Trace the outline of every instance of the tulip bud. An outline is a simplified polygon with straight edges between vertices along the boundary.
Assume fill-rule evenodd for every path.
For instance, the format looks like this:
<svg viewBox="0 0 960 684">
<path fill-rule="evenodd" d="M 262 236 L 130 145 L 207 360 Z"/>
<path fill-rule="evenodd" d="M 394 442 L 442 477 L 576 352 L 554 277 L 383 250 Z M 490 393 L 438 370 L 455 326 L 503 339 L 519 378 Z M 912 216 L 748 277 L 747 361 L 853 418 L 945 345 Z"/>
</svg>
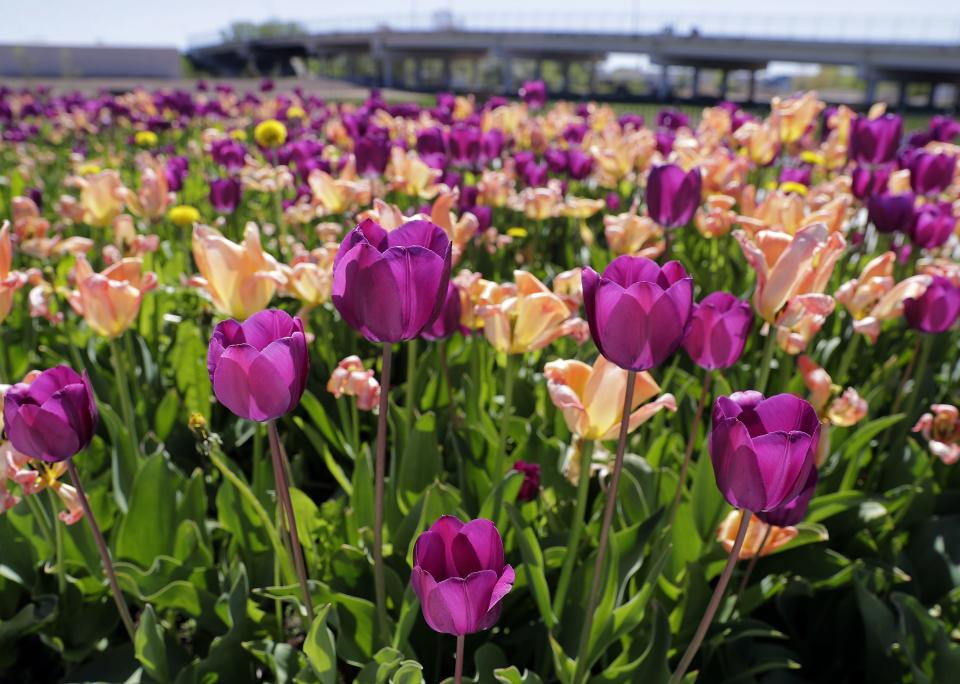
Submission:
<svg viewBox="0 0 960 684">
<path fill-rule="evenodd" d="M 859 117 L 854 120 L 850 133 L 850 158 L 855 159 L 858 163 L 881 164 L 893 161 L 896 155 L 902 134 L 902 118 L 891 114 L 886 114 L 876 118 Z"/>
<path fill-rule="evenodd" d="M 913 222 L 910 228 L 910 238 L 913 244 L 921 248 L 932 249 L 945 244 L 953 233 L 957 220 L 953 215 L 950 203 L 946 202 L 925 204 L 916 211 Z"/>
<path fill-rule="evenodd" d="M 582 277 L 584 304 L 591 334 L 601 353 L 612 362 L 627 370 L 642 371 L 661 365 L 680 345 L 686 332 L 693 306 L 693 282 L 679 261 L 670 261 L 662 267 L 645 257 L 623 255 L 617 258 L 605 270 L 602 277 L 590 268 L 583 269 Z"/>
<path fill-rule="evenodd" d="M 309 367 L 309 357 L 302 321 L 280 310 L 268 309 L 255 314 L 242 323 L 231 319 L 223 321 L 216 326 L 208 348 L 208 370 L 215 395 L 221 403 L 241 418 L 262 422 L 273 420 L 287 413 L 297 406 L 305 389 Z"/>
<path fill-rule="evenodd" d="M 241 185 L 239 180 L 231 178 L 214 179 L 210 184 L 210 188 L 209 199 L 213 207 L 217 212 L 225 214 L 230 214 L 235 211 L 239 203 L 241 196 Z"/>
<path fill-rule="evenodd" d="M 505 563 L 502 538 L 494 523 L 488 520 L 478 519 L 465 524 L 455 516 L 443 516 L 418 537 L 414 548 L 411 584 L 421 603 L 423 615 L 428 625 L 437 632 L 461 636 L 489 629 L 496 623 L 501 611 L 501 601 L 512 587 L 515 576 L 513 568 Z"/>
<path fill-rule="evenodd" d="M 749 304 L 726 292 L 715 292 L 710 294 L 694 307 L 689 328 L 683 342 L 683 346 L 693 361 L 703 368 L 710 370 L 729 367 L 737 361 L 742 353 L 753 322 L 753 315 Z"/>
<path fill-rule="evenodd" d="M 710 453 L 718 488 L 731 505 L 756 513 L 771 511 L 793 501 L 801 492 L 815 464 L 815 457 L 821 426 L 816 412 L 808 402 L 790 394 L 781 394 L 768 398 L 754 390 L 717 398 L 713 411 L 713 428 L 710 438 Z"/>
<path fill-rule="evenodd" d="M 868 216 L 879 232 L 884 233 L 905 232 L 912 226 L 914 218 L 914 206 L 915 198 L 912 193 L 894 194 L 885 193 L 872 195 L 867 201 Z"/>
<path fill-rule="evenodd" d="M 444 230 L 427 221 L 411 221 L 389 233 L 372 220 L 365 220 L 343 240 L 334 261 L 333 302 L 339 313 L 348 324 L 373 342 L 398 342 L 416 337 L 440 314 L 448 289 L 452 257 L 452 245 Z"/>
<path fill-rule="evenodd" d="M 912 189 L 919 194 L 939 193 L 946 189 L 952 181 L 956 166 L 956 160 L 948 154 L 933 154 L 925 152 L 919 152 L 909 157 L 907 165 L 910 171 L 910 180 Z"/>
<path fill-rule="evenodd" d="M 684 225 L 690 221 L 699 205 L 701 198 L 701 175 L 698 167 L 686 172 L 679 166 L 673 163 L 653 168 L 649 173 L 645 195 L 649 215 L 659 224 L 666 227 L 674 227 Z"/>
<path fill-rule="evenodd" d="M 5 393 L 3 408 L 4 429 L 14 449 L 27 456 L 49 462 L 63 461 L 82 451 L 90 444 L 98 422 L 98 411 L 90 382 L 85 372 L 81 376 L 67 366 L 61 365 L 40 373 L 30 384 L 20 383 L 14 385 Z"/>
</svg>

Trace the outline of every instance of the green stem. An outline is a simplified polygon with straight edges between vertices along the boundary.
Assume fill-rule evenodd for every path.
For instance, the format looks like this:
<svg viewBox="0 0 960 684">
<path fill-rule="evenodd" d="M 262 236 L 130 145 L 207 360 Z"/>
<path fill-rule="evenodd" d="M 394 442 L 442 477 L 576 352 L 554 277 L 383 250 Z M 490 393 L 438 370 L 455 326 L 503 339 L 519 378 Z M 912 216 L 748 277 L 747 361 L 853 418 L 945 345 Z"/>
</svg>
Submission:
<svg viewBox="0 0 960 684">
<path fill-rule="evenodd" d="M 776 343 L 776 332 L 772 325 L 771 325 L 768 331 L 764 346 L 760 370 L 761 374 L 755 389 L 761 393 L 765 393 L 770 373 L 774 350 Z"/>
<path fill-rule="evenodd" d="M 670 684 L 679 684 L 682 680 L 700 646 L 713 619 L 731 576 L 745 538 L 751 516 L 751 512 L 743 510 L 740 524 L 735 541 L 706 610 L 703 615 L 692 640 L 688 646 L 677 668 L 670 679 Z"/>
<path fill-rule="evenodd" d="M 842 386 L 847 383 L 849 375 L 849 369 L 852 362 L 856 355 L 862 335 L 852 332 L 852 338 L 847 345 L 841 360 L 840 365 L 834 378 L 835 383 Z"/>
<path fill-rule="evenodd" d="M 51 550 L 55 550 L 56 546 L 54 539 L 54 534 L 47 513 L 42 506 L 34 499 L 34 495 L 29 495 L 24 492 L 23 498 L 27 503 L 32 515 L 36 520 L 45 541 Z"/>
<path fill-rule="evenodd" d="M 125 627 L 131 642 L 135 642 L 136 630 L 133 620 L 119 585 L 107 545 L 94 516 L 72 458 L 66 460 L 67 468 L 81 504 L 86 519 L 101 557 L 103 567 L 122 621 Z"/>
<path fill-rule="evenodd" d="M 308 619 L 308 624 L 312 625 L 314 618 L 314 612 L 302 547 L 299 541 L 299 534 L 294 510 L 290 493 L 290 485 L 288 477 L 289 465 L 281 444 L 275 420 L 271 420 L 268 424 L 268 432 L 271 450 L 277 493 L 285 514 L 293 553 L 294 566 L 301 589 Z"/>
<path fill-rule="evenodd" d="M 276 555 L 286 561 L 283 565 L 285 581 L 289 583 L 296 581 L 295 575 L 287 552 L 281 540 L 273 520 L 249 486 L 230 469 L 220 455 L 218 447 L 212 447 L 209 453 L 209 458 L 225 479 L 233 485 L 240 495 L 251 507 L 259 519 L 265 530 Z"/>
<path fill-rule="evenodd" d="M 495 488 L 502 477 L 506 458 L 508 430 L 512 408 L 515 365 L 514 355 L 507 353 L 504 371 L 504 403 L 501 415 L 497 453 L 494 463 L 494 468 L 491 474 L 491 485 Z M 494 512 L 494 521 L 498 520 L 502 503 L 499 496 L 495 499 Z"/>
<path fill-rule="evenodd" d="M 416 367 L 418 351 L 418 341 L 416 337 L 407 343 L 406 353 L 407 359 L 405 395 L 406 429 L 406 435 L 408 442 L 413 433 L 416 419 L 416 413 L 415 409 L 417 401 L 416 382 Z"/>
<path fill-rule="evenodd" d="M 115 339 L 110 339 L 109 343 L 116 386 L 120 400 L 122 416 L 129 436 L 129 447 L 134 455 L 139 456 L 139 438 L 137 434 L 136 418 L 127 382 L 132 382 L 132 378 L 127 378 L 123 370 L 124 366 L 122 358 L 122 353 Z"/>
<path fill-rule="evenodd" d="M 712 371 L 707 370 L 704 375 L 700 396 L 688 439 L 686 451 L 679 475 L 676 492 L 671 506 L 667 523 L 668 527 L 672 526 L 681 498 L 684 489 L 690 463 L 697 439 L 699 426 L 701 422 L 706 400 L 709 395 L 712 378 Z"/>
<path fill-rule="evenodd" d="M 606 552 L 615 509 L 620 477 L 622 472 L 637 372 L 628 371 L 616 457 L 607 495 L 590 592 L 586 608 L 584 622 L 581 630 L 577 661 L 572 684 L 579 684 L 588 674 L 587 663 L 591 633 L 601 584 L 603 579 L 603 571 Z"/>
<path fill-rule="evenodd" d="M 465 637 L 464 635 L 458 635 L 456 645 L 456 659 L 454 680 L 455 684 L 462 684 Z"/>
<path fill-rule="evenodd" d="M 58 504 L 56 495 L 49 487 L 47 490 L 54 515 L 53 526 L 54 527 L 56 568 L 59 596 L 65 596 L 66 592 L 66 578 L 64 564 L 64 545 L 62 525 L 58 523 L 56 512 Z"/>
<path fill-rule="evenodd" d="M 766 528 L 754 555 L 750 560 L 745 571 L 738 589 L 737 599 L 738 604 L 749 583 L 751 577 L 759 558 L 762 554 L 763 550 L 766 546 L 773 529 L 773 525 L 765 524 Z"/>
<path fill-rule="evenodd" d="M 553 612 L 560 621 L 565 599 L 571 578 L 584 526 L 590 485 L 592 456 L 594 445 L 594 440 L 580 440 L 578 445 L 580 453 L 579 461 L 580 469 L 578 483 L 576 505 L 566 544 L 566 552 L 553 604 Z"/>
<path fill-rule="evenodd" d="M 384 483 L 385 475 L 386 448 L 389 401 L 390 377 L 392 362 L 392 343 L 384 343 L 382 355 L 381 384 L 375 462 L 375 503 L 374 538 L 374 583 L 378 623 L 379 641 L 386 644 L 389 628 L 387 614 L 385 576 L 383 553 Z"/>
</svg>

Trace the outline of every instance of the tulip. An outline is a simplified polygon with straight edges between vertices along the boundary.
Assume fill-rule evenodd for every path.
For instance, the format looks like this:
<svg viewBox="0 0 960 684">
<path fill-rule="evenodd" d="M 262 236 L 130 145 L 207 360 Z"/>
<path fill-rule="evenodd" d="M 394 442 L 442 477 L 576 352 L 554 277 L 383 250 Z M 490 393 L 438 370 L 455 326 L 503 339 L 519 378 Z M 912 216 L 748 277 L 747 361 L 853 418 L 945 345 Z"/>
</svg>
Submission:
<svg viewBox="0 0 960 684">
<path fill-rule="evenodd" d="M 541 109 L 546 103 L 547 95 L 546 84 L 541 80 L 525 81 L 519 91 L 519 96 L 527 105 L 533 109 Z"/>
<path fill-rule="evenodd" d="M 84 211 L 84 221 L 92 226 L 105 227 L 109 226 L 122 209 L 123 203 L 124 187 L 118 173 L 112 170 L 107 170 L 82 179 L 80 200 Z"/>
<path fill-rule="evenodd" d="M 948 330 L 960 316 L 960 289 L 954 285 L 946 278 L 939 276 L 930 276 L 930 285 L 918 296 L 903 300 L 903 308 L 906 319 L 910 326 L 922 333 L 935 334 Z"/>
<path fill-rule="evenodd" d="M 430 128 L 426 128 L 418 131 L 416 138 L 416 150 L 422 156 L 434 154 L 446 154 L 448 146 L 447 140 L 444 132 L 442 128 L 435 126 Z"/>
<path fill-rule="evenodd" d="M 868 214 L 869 218 L 879 232 L 884 233 L 905 232 L 910 229 L 914 221 L 914 211 L 915 197 L 912 193 L 896 194 L 883 193 L 870 196 L 867 201 Z"/>
<path fill-rule="evenodd" d="M 710 294 L 694 307 L 689 328 L 683 342 L 683 346 L 693 361 L 703 368 L 710 370 L 729 367 L 737 361 L 742 353 L 753 322 L 753 316 L 749 304 L 726 292 L 715 292 Z"/>
<path fill-rule="evenodd" d="M 81 375 L 65 365 L 60 365 L 28 378 L 30 383 L 18 383 L 7 390 L 3 400 L 4 429 L 13 449 L 29 457 L 56 464 L 65 462 L 75 489 L 73 493 L 66 491 L 62 495 L 75 494 L 94 537 L 113 596 L 122 620 L 131 640 L 135 639 L 136 629 L 118 583 L 108 548 L 88 502 L 72 457 L 89 446 L 96 428 L 99 415 L 91 384 L 85 372 Z"/>
<path fill-rule="evenodd" d="M 280 265 L 285 279 L 283 287 L 283 293 L 299 299 L 307 309 L 321 305 L 330 299 L 332 288 L 332 266 L 336 244 L 331 247 L 319 247 L 309 252 L 303 251 L 294 258 L 289 266 Z"/>
<path fill-rule="evenodd" d="M 540 465 L 536 463 L 530 463 L 520 460 L 513 465 L 513 470 L 523 474 L 523 481 L 517 495 L 517 500 L 523 502 L 531 501 L 536 499 L 539 493 L 540 483 Z"/>
<path fill-rule="evenodd" d="M 458 165 L 473 165 L 480 155 L 481 147 L 481 130 L 475 126 L 457 125 L 449 130 L 449 144 L 450 154 L 454 163 Z"/>
<path fill-rule="evenodd" d="M 439 316 L 421 332 L 421 336 L 427 340 L 434 341 L 445 339 L 460 331 L 461 307 L 461 298 L 460 291 L 452 280 L 448 284 L 447 293 Z"/>
<path fill-rule="evenodd" d="M 412 221 L 389 233 L 373 221 L 366 220 L 350 233 L 341 244 L 334 261 L 333 302 L 343 319 L 372 342 L 398 342 L 416 337 L 440 315 L 448 288 L 452 255 L 451 242 L 442 229 L 427 221 Z"/>
<path fill-rule="evenodd" d="M 91 385 L 85 373 L 81 376 L 67 366 L 61 365 L 43 372 L 30 383 L 18 383 L 6 391 L 3 406 L 4 429 L 14 449 L 30 457 L 52 463 L 67 460 L 90 445 L 98 420 L 98 412 Z"/>
<path fill-rule="evenodd" d="M 798 354 L 806 348 L 812 339 L 820 330 L 828 317 L 835 310 L 835 301 L 832 296 L 818 293 L 799 294 L 791 299 L 776 320 L 776 340 L 783 351 L 792 355 Z"/>
<path fill-rule="evenodd" d="M 213 207 L 217 212 L 225 214 L 230 214 L 235 211 L 240 201 L 242 191 L 240 181 L 234 178 L 221 178 L 213 180 L 210 185 L 209 199 Z"/>
<path fill-rule="evenodd" d="M 171 208 L 168 213 L 168 217 L 173 224 L 179 227 L 184 228 L 190 227 L 198 223 L 201 218 L 199 211 L 194 207 L 187 205 L 178 205 Z"/>
<path fill-rule="evenodd" d="M 689 223 L 699 205 L 701 198 L 701 173 L 697 167 L 686 172 L 679 166 L 673 163 L 653 168 L 648 176 L 645 194 L 648 213 L 658 224 L 667 227 L 675 227 Z"/>
<path fill-rule="evenodd" d="M 760 392 L 748 391 L 719 397 L 713 406 L 713 430 L 710 437 L 710 452 L 717 484 L 726 500 L 733 506 L 757 513 L 770 511 L 793 501 L 800 493 L 812 469 L 820 433 L 820 422 L 814 409 L 808 402 L 793 395 L 780 394 L 766 399 Z"/>
<path fill-rule="evenodd" d="M 78 288 L 69 294 L 68 299 L 74 310 L 83 317 L 94 332 L 106 338 L 116 338 L 132 325 L 138 313 L 144 294 L 157 286 L 157 275 L 152 272 L 142 273 L 143 259 L 135 258 L 123 259 L 111 265 L 101 273 L 95 273 L 87 260 L 81 256 L 74 267 L 74 277 Z"/>
<path fill-rule="evenodd" d="M 619 256 L 624 254 L 644 256 L 650 258 L 656 258 L 664 251 L 663 230 L 654 220 L 646 216 L 638 216 L 632 207 L 631 211 L 616 215 L 607 215 L 603 217 L 605 238 L 610 249 Z"/>
<path fill-rule="evenodd" d="M 0 227 L 0 324 L 6 319 L 12 309 L 14 292 L 25 284 L 27 280 L 25 274 L 15 271 L 11 271 L 12 259 L 12 244 L 10 234 L 10 221 L 4 221 Z"/>
<path fill-rule="evenodd" d="M 442 174 L 439 170 L 431 168 L 419 158 L 415 152 L 406 152 L 398 147 L 393 147 L 390 153 L 390 164 L 386 174 L 390 180 L 391 187 L 407 195 L 424 199 L 432 199 L 440 190 L 437 182 Z"/>
<path fill-rule="evenodd" d="M 929 194 L 943 192 L 951 183 L 955 172 L 956 164 L 955 158 L 947 154 L 933 154 L 925 152 L 920 152 L 911 156 L 907 163 L 910 173 L 910 181 L 912 189 L 918 194 Z"/>
<path fill-rule="evenodd" d="M 679 262 L 671 261 L 661 267 L 645 257 L 622 256 L 615 259 L 605 270 L 602 277 L 590 268 L 585 268 L 582 275 L 584 304 L 591 334 L 602 355 L 622 368 L 635 371 L 647 370 L 663 363 L 680 345 L 686 332 L 693 306 L 693 282 Z"/>
<path fill-rule="evenodd" d="M 781 506 L 772 510 L 764 512 L 757 512 L 757 517 L 766 524 L 777 527 L 791 527 L 800 523 L 806 515 L 809 504 L 814 494 L 818 480 L 818 471 L 816 467 L 810 469 L 808 476 L 800 492 L 797 497 Z"/>
<path fill-rule="evenodd" d="M 932 249 L 944 245 L 953 233 L 958 220 L 953 216 L 951 203 L 946 202 L 923 204 L 916 212 L 909 232 L 912 243 L 918 247 L 926 249 Z"/>
<path fill-rule="evenodd" d="M 769 555 L 796 538 L 800 532 L 794 527 L 773 527 L 765 523 L 755 516 L 749 519 L 747 531 L 740 550 L 737 556 L 738 560 L 747 560 Z M 726 516 L 717 530 L 717 538 L 726 553 L 730 553 L 734 545 L 736 535 L 744 514 L 741 510 L 734 509 Z"/>
<path fill-rule="evenodd" d="M 379 404 L 381 391 L 380 385 L 374 376 L 374 370 L 364 368 L 363 363 L 359 357 L 352 355 L 340 361 L 328 381 L 326 389 L 338 399 L 342 396 L 357 396 L 357 406 L 360 410 L 371 411 Z"/>
<path fill-rule="evenodd" d="M 139 190 L 136 194 L 125 188 L 121 189 L 120 196 L 126 203 L 132 212 L 140 216 L 151 219 L 157 219 L 163 215 L 170 200 L 170 196 L 167 179 L 162 165 L 157 161 L 149 158 L 141 172 L 141 181 Z"/>
<path fill-rule="evenodd" d="M 239 244 L 230 241 L 215 229 L 201 225 L 195 227 L 193 233 L 193 254 L 201 275 L 191 279 L 191 283 L 204 289 L 210 297 L 216 309 L 225 315 L 242 320 L 267 306 L 275 293 L 278 285 L 282 285 L 285 279 L 279 265 L 273 257 L 263 251 L 260 241 L 259 230 L 255 223 L 251 222 L 246 225 L 244 241 Z"/>
<path fill-rule="evenodd" d="M 807 92 L 803 94 L 782 100 L 778 97 L 773 98 L 771 104 L 771 120 L 779 123 L 780 138 L 785 144 L 793 143 L 799 140 L 811 127 L 825 106 L 823 102 L 818 100 L 815 92 Z"/>
<path fill-rule="evenodd" d="M 462 636 L 491 628 L 499 618 L 502 600 L 510 590 L 514 581 L 514 569 L 505 563 L 501 535 L 492 521 L 480 519 L 465 523 L 453 516 L 443 516 L 418 537 L 414 548 L 411 584 L 420 601 L 424 618 L 429 626 L 437 632 Z"/>
<path fill-rule="evenodd" d="M 592 366 L 578 360 L 560 360 L 548 362 L 544 368 L 550 399 L 562 412 L 568 429 L 579 438 L 590 440 L 609 440 L 617 438 L 623 414 L 628 372 L 599 355 Z M 635 378 L 627 431 L 632 432 L 663 409 L 678 410 L 673 394 L 664 394 L 652 402 L 646 403 L 660 392 L 660 387 L 648 372 L 639 372 Z"/>
<path fill-rule="evenodd" d="M 960 461 L 960 411 L 955 406 L 946 404 L 935 404 L 930 407 L 931 413 L 925 413 L 913 427 L 912 432 L 920 432 L 928 442 L 928 447 L 931 453 L 939 458 L 945 465 L 952 465 Z"/>
<path fill-rule="evenodd" d="M 220 402 L 239 417 L 260 422 L 272 421 L 289 412 L 297 406 L 305 389 L 309 366 L 309 359 L 302 321 L 278 309 L 267 309 L 256 313 L 243 323 L 230 319 L 220 322 L 216 327 L 210 341 L 207 360 L 208 371 L 215 395 Z"/>
<path fill-rule="evenodd" d="M 857 167 L 852 174 L 852 183 L 851 187 L 853 195 L 858 199 L 863 200 L 867 199 L 874 195 L 885 191 L 891 174 L 891 169 L 888 167 L 868 168 L 864 167 Z"/>
<path fill-rule="evenodd" d="M 357 168 L 360 174 L 366 176 L 378 176 L 383 174 L 389 161 L 391 146 L 389 136 L 383 131 L 376 129 L 355 141 L 354 150 Z"/>
<path fill-rule="evenodd" d="M 884 164 L 894 160 L 901 139 L 903 126 L 902 118 L 891 114 L 886 114 L 876 118 L 857 117 L 853 122 L 850 134 L 850 146 L 849 157 L 862 164 Z"/>
<path fill-rule="evenodd" d="M 491 302 L 477 307 L 476 313 L 482 321 L 485 336 L 498 352 L 509 354 L 521 354 L 544 348 L 560 337 L 570 335 L 582 341 L 586 339 L 586 327 L 581 319 L 571 316 L 571 310 L 564 299 L 550 290 L 532 274 L 524 271 L 514 271 L 516 285 L 500 286 Z"/>
</svg>

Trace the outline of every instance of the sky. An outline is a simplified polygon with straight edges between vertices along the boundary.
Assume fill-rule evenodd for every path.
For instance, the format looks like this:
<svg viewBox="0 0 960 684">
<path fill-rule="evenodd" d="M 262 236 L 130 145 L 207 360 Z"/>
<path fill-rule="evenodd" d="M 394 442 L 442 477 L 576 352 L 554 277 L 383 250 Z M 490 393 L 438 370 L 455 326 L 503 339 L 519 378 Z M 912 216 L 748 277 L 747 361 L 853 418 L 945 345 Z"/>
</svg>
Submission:
<svg viewBox="0 0 960 684">
<path fill-rule="evenodd" d="M 437 10 L 475 17 L 475 21 L 507 21 L 516 26 L 610 29 L 650 22 L 662 24 L 667 13 L 681 22 L 722 22 L 723 27 L 752 26 L 751 33 L 775 32 L 775 27 L 787 26 L 793 31 L 890 33 L 929 36 L 960 42 L 960 3 L 937 0 L 862 0 L 845 3 L 834 0 L 805 0 L 801 3 L 775 3 L 770 0 L 722 0 L 725 17 L 717 18 L 718 0 L 549 0 L 361 0 L 353 5 L 322 0 L 0 0 L 0 43 L 45 43 L 69 45 L 107 44 L 188 46 L 196 36 L 213 35 L 234 21 L 297 20 L 320 26 L 326 21 L 342 25 L 347 18 L 372 24 L 376 18 L 408 22 L 413 15 L 425 21 Z M 869 3 L 869 14 L 860 15 L 849 6 Z"/>
</svg>

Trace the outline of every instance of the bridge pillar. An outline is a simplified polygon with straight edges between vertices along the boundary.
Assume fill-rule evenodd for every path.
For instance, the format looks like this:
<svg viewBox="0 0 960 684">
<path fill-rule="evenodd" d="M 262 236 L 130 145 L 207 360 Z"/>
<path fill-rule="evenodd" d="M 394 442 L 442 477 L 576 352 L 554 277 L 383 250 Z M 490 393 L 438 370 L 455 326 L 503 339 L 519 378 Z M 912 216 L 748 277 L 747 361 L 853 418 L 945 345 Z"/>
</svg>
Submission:
<svg viewBox="0 0 960 684">
<path fill-rule="evenodd" d="M 598 65 L 597 61 L 591 61 L 589 68 L 589 79 L 588 88 L 590 97 L 594 97 L 596 93 L 596 88 Z"/>
<path fill-rule="evenodd" d="M 727 99 L 728 86 L 729 74 L 729 70 L 725 69 L 721 69 L 721 77 L 719 93 L 719 97 L 722 101 Z"/>
<path fill-rule="evenodd" d="M 380 80 L 383 87 L 392 89 L 394 80 L 394 64 L 392 58 L 388 55 L 382 55 L 380 62 Z"/>
<path fill-rule="evenodd" d="M 661 71 L 657 91 L 657 96 L 660 101 L 667 101 L 670 96 L 670 84 L 669 79 L 668 64 L 664 63 L 661 66 Z"/>
<path fill-rule="evenodd" d="M 414 58 L 414 88 L 418 90 L 422 88 L 422 58 L 418 56 Z"/>
<path fill-rule="evenodd" d="M 695 100 L 699 98 L 699 94 L 700 71 L 699 67 L 694 66 L 692 70 L 691 89 L 691 98 Z"/>
<path fill-rule="evenodd" d="M 876 74 L 871 73 L 866 76 L 865 93 L 865 100 L 864 105 L 868 108 L 873 105 L 876 100 L 878 81 Z"/>
<path fill-rule="evenodd" d="M 756 90 L 756 71 L 752 69 L 749 72 L 748 88 L 747 99 L 747 104 L 752 104 L 755 102 Z"/>
<path fill-rule="evenodd" d="M 898 110 L 904 110 L 908 102 L 908 91 L 909 81 L 905 79 L 899 80 L 898 103 Z"/>
<path fill-rule="evenodd" d="M 513 60 L 511 55 L 505 54 L 502 59 L 502 82 L 503 94 L 508 95 L 513 95 L 514 93 Z"/>
<path fill-rule="evenodd" d="M 567 61 L 563 63 L 562 70 L 562 89 L 565 94 L 569 94 L 571 91 L 572 61 Z"/>
<path fill-rule="evenodd" d="M 452 77 L 452 59 L 441 59 L 442 69 L 442 76 L 443 88 L 447 90 L 452 90 L 453 86 Z"/>
<path fill-rule="evenodd" d="M 542 80 L 542 74 L 543 60 L 538 58 L 534 60 L 534 80 Z"/>
<path fill-rule="evenodd" d="M 939 83 L 935 82 L 931 82 L 929 92 L 927 105 L 928 109 L 934 109 L 936 106 L 936 95 Z"/>
</svg>

